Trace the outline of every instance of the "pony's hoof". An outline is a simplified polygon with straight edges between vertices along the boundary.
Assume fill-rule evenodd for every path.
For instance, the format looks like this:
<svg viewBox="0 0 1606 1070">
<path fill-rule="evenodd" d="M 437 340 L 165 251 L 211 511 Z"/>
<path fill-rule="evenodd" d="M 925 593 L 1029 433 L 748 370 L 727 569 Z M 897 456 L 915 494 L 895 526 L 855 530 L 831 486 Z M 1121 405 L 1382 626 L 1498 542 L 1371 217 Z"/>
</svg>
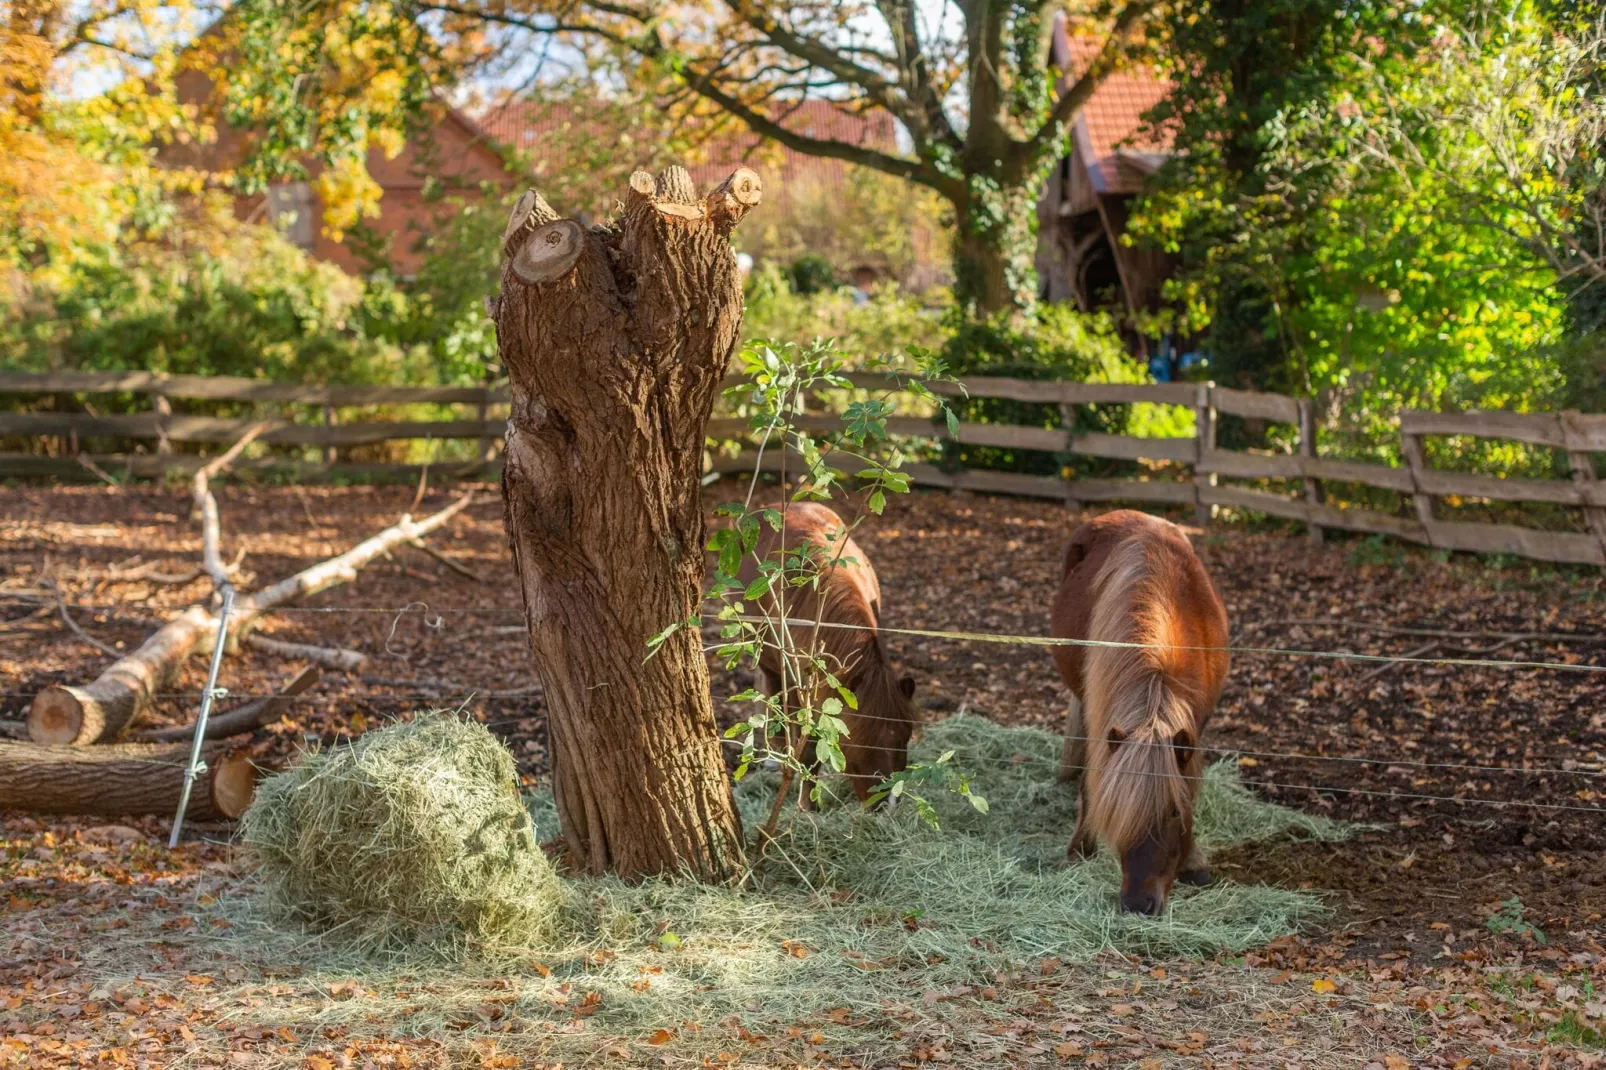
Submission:
<svg viewBox="0 0 1606 1070">
<path fill-rule="evenodd" d="M 1214 883 L 1213 872 L 1207 867 L 1179 873 L 1177 880 L 1184 884 L 1195 887 L 1207 887 Z"/>
</svg>

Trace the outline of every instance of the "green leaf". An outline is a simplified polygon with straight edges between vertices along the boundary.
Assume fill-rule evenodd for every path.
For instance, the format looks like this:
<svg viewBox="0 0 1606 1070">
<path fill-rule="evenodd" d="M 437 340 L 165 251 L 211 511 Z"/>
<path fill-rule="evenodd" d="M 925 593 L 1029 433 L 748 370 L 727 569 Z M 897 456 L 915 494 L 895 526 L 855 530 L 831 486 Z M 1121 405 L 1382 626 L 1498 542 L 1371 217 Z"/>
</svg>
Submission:
<svg viewBox="0 0 1606 1070">
<path fill-rule="evenodd" d="M 943 410 L 948 431 L 951 437 L 957 438 L 959 430 L 959 422 L 957 416 L 953 410 L 945 405 Z"/>
<path fill-rule="evenodd" d="M 745 590 L 743 595 L 744 599 L 754 600 L 758 599 L 769 593 L 771 586 L 771 578 L 766 575 L 762 575 L 752 581 Z"/>
<path fill-rule="evenodd" d="M 989 806 L 986 799 L 978 794 L 968 793 L 966 796 L 975 810 L 984 814 L 989 811 Z"/>
<path fill-rule="evenodd" d="M 867 507 L 874 515 L 881 515 L 885 507 L 885 495 L 881 489 L 877 488 L 872 492 L 867 501 Z"/>
</svg>

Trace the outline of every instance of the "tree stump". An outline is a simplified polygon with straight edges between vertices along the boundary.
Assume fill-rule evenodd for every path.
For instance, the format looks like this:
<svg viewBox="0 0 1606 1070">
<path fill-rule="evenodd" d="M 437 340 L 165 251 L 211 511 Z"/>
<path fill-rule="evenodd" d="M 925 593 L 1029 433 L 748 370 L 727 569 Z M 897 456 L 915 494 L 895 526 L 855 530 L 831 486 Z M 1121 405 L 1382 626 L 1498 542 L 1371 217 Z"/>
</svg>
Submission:
<svg viewBox="0 0 1606 1070">
<path fill-rule="evenodd" d="M 621 219 L 604 228 L 560 218 L 533 189 L 520 200 L 505 231 L 501 294 L 490 303 L 512 392 L 503 477 L 504 515 L 536 664 L 545 691 L 557 806 L 571 864 L 593 874 L 611 870 L 627 878 L 676 872 L 711 881 L 730 880 L 742 869 L 741 828 L 721 754 L 699 630 L 685 626 L 648 657 L 648 639 L 699 612 L 704 574 L 704 529 L 700 479 L 706 421 L 740 337 L 743 290 L 729 234 L 762 194 L 758 176 L 744 167 L 700 200 L 685 169 L 673 166 L 658 176 L 634 173 Z"/>
</svg>

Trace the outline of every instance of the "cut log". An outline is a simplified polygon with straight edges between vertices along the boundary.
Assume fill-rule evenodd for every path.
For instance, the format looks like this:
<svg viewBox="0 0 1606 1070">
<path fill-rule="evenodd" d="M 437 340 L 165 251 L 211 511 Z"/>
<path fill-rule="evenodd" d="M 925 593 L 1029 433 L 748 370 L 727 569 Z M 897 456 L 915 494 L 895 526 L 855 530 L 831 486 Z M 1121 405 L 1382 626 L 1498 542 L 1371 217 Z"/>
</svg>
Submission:
<svg viewBox="0 0 1606 1070">
<path fill-rule="evenodd" d="M 0 743 L 0 807 L 42 813 L 118 816 L 140 814 L 172 815 L 178 804 L 190 748 L 184 744 L 128 744 L 88 748 L 5 742 Z M 258 772 L 248 757 L 221 746 L 203 751 L 207 769 L 198 775 L 185 818 L 200 821 L 238 818 L 250 804 Z"/>
<path fill-rule="evenodd" d="M 28 718 L 30 738 L 37 743 L 85 746 L 114 738 L 149 706 L 151 699 L 192 652 L 210 653 L 218 622 L 205 607 L 195 605 L 158 631 L 139 648 L 111 665 L 94 682 L 83 687 L 56 685 L 36 695 Z M 319 563 L 271 586 L 239 600 L 229 622 L 230 637 L 244 636 L 255 619 L 268 610 L 355 579 L 359 569 L 394 547 L 431 533 L 467 507 L 473 498 L 471 492 L 436 514 L 417 522 L 405 516 L 395 525 L 337 557 Z"/>
<path fill-rule="evenodd" d="M 250 702 L 208 720 L 204 738 L 209 740 L 222 739 L 252 731 L 282 715 L 289 707 L 294 697 L 303 693 L 318 683 L 322 672 L 315 666 L 308 666 L 277 694 Z M 143 734 L 143 739 L 154 742 L 169 742 L 193 738 L 194 728 L 192 724 L 149 731 Z"/>
<path fill-rule="evenodd" d="M 147 708 L 153 695 L 170 680 L 175 670 L 205 636 L 216 629 L 216 621 L 203 606 L 193 606 L 159 630 L 133 652 L 113 663 L 94 682 L 82 687 L 63 685 L 49 687 L 35 697 L 27 720 L 30 739 L 39 744 L 83 746 L 116 736 L 137 714 Z"/>
</svg>

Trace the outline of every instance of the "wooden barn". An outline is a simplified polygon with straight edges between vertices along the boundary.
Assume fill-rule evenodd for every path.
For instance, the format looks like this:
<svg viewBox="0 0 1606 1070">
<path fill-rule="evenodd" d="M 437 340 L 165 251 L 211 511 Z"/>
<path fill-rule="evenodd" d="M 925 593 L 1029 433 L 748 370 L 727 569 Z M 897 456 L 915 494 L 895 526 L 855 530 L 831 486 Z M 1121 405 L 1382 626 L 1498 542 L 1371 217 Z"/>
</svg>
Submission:
<svg viewBox="0 0 1606 1070">
<path fill-rule="evenodd" d="M 1073 123 L 1071 153 L 1060 160 L 1045 184 L 1038 206 L 1040 226 L 1037 266 L 1043 300 L 1074 302 L 1085 311 L 1104 309 L 1127 314 L 1158 308 L 1161 286 L 1173 268 L 1170 258 L 1159 252 L 1126 246 L 1121 242 L 1132 201 L 1169 155 L 1168 145 L 1155 142 L 1143 129 L 1142 116 L 1167 93 L 1168 84 L 1148 70 L 1138 69 L 1114 73 L 1099 86 Z M 1071 35 L 1063 15 L 1055 16 L 1050 43 L 1052 63 L 1072 78 L 1089 64 L 1098 51 L 1099 41 Z"/>
</svg>

